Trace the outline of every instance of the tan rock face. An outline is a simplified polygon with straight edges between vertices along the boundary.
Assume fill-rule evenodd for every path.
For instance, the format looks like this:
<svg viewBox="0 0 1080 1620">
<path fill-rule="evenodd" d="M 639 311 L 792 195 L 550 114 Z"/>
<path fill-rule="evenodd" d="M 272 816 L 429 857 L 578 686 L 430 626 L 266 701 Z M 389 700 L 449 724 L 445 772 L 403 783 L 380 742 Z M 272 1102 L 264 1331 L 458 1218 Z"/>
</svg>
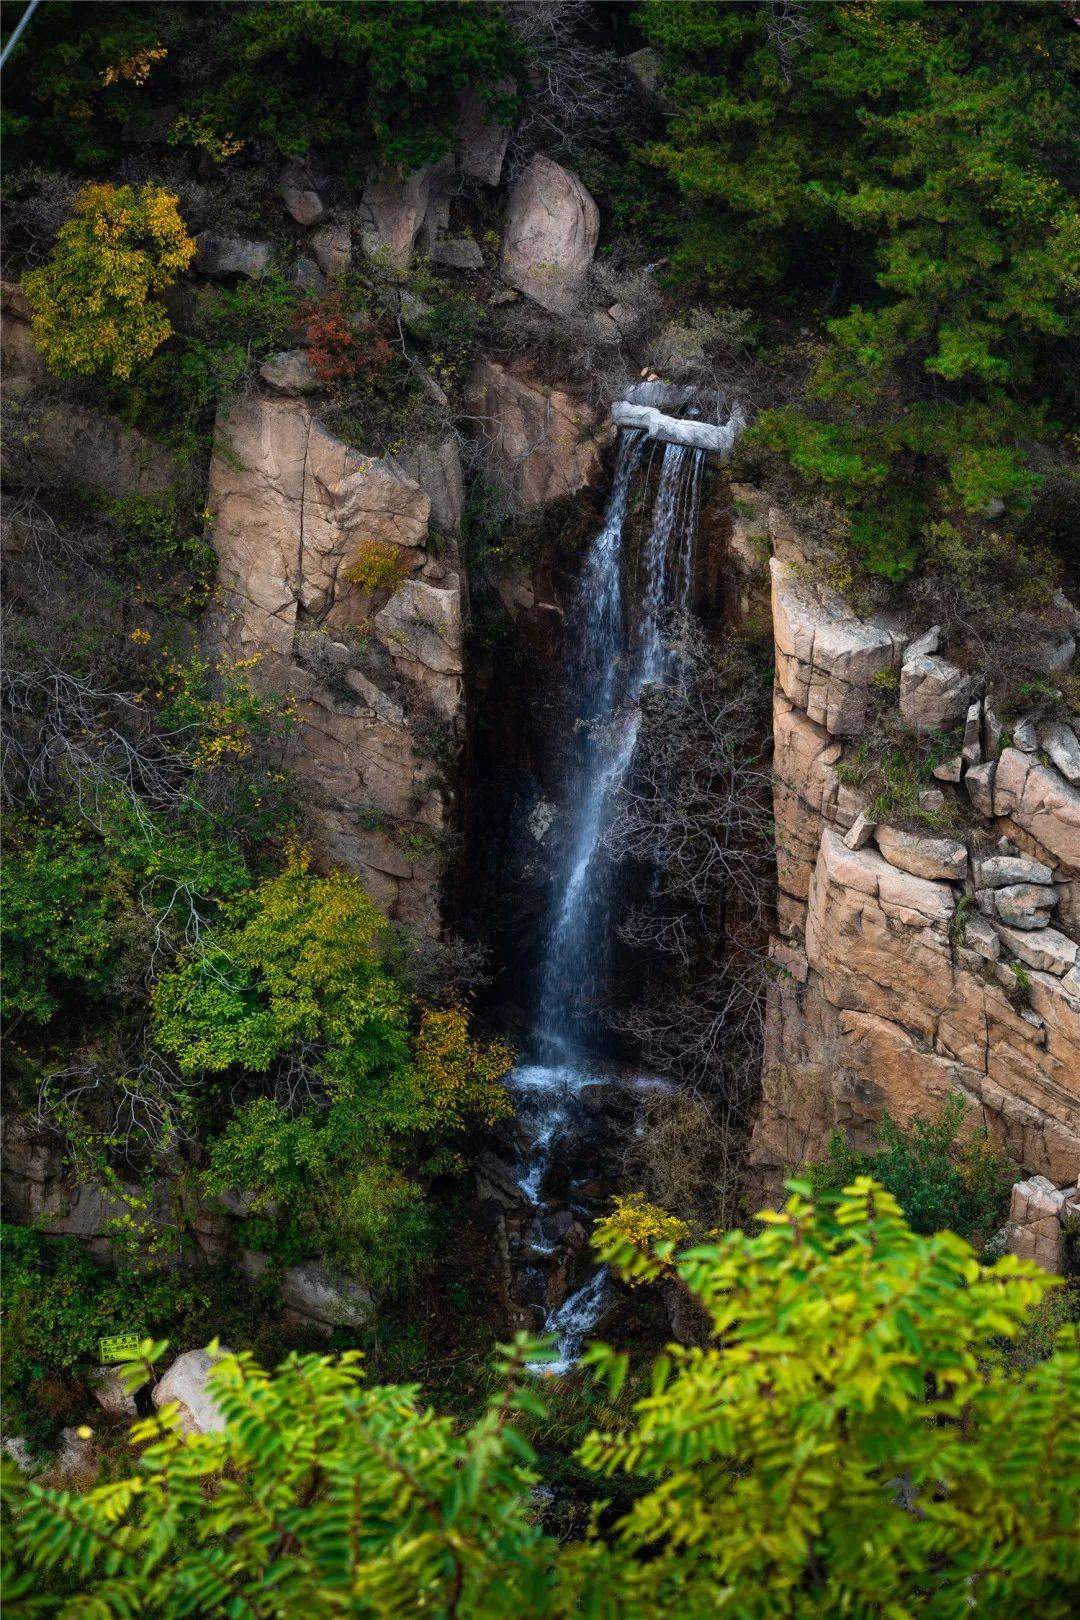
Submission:
<svg viewBox="0 0 1080 1620">
<path fill-rule="evenodd" d="M 366 456 L 324 431 L 301 399 L 244 400 L 219 420 L 209 488 L 219 569 L 215 603 L 206 625 L 210 653 L 238 660 L 258 655 L 251 680 L 293 701 L 296 719 L 287 741 L 287 763 L 300 782 L 320 859 L 358 871 L 379 904 L 394 916 L 437 931 L 438 838 L 448 814 L 445 794 L 432 783 L 432 764 L 415 751 L 418 731 L 436 721 L 457 732 L 462 716 L 462 620 L 459 575 L 438 566 L 438 584 L 417 577 L 426 566 L 431 499 L 417 482 L 392 460 Z M 399 548 L 406 578 L 372 596 L 346 579 L 350 564 L 364 545 Z"/>
<path fill-rule="evenodd" d="M 857 746 L 875 674 L 898 667 L 905 640 L 889 625 L 863 621 L 806 570 L 797 539 L 780 513 L 769 512 L 776 665 L 774 708 L 774 804 L 779 888 L 774 962 L 785 968 L 770 985 L 762 1103 L 750 1155 L 771 1191 L 801 1161 L 824 1153 L 831 1130 L 840 1126 L 856 1147 L 872 1148 L 884 1109 L 902 1122 L 929 1114 L 957 1090 L 970 1102 L 966 1129 L 982 1124 L 1023 1170 L 1058 1184 L 1075 1181 L 1080 1139 L 1080 796 L 1059 769 L 1016 747 L 981 765 L 975 743 L 943 780 L 960 788 L 982 773 L 967 799 L 985 819 L 981 837 L 942 838 L 874 824 L 839 776 L 847 747 Z M 908 648 L 900 703 L 912 725 L 937 725 L 971 715 L 968 678 L 937 657 L 934 630 Z"/>
<path fill-rule="evenodd" d="M 536 156 L 514 186 L 508 202 L 502 249 L 501 272 L 504 280 L 553 313 L 568 313 L 573 309 L 596 248 L 599 232 L 599 212 L 595 202 L 578 177 L 547 157 Z"/>
<path fill-rule="evenodd" d="M 847 736 L 861 732 L 865 718 L 868 686 L 873 677 L 898 665 L 903 640 L 881 625 L 860 621 L 828 585 L 808 582 L 791 564 L 774 556 L 771 563 L 773 624 L 776 654 L 777 681 L 788 700 L 833 735 Z"/>
<path fill-rule="evenodd" d="M 505 365 L 486 357 L 478 362 L 468 382 L 467 401 L 490 475 L 514 493 L 524 508 L 536 509 L 550 501 L 576 493 L 599 477 L 601 448 L 610 429 L 593 408 L 562 391 L 538 381 L 523 364 Z"/>
</svg>

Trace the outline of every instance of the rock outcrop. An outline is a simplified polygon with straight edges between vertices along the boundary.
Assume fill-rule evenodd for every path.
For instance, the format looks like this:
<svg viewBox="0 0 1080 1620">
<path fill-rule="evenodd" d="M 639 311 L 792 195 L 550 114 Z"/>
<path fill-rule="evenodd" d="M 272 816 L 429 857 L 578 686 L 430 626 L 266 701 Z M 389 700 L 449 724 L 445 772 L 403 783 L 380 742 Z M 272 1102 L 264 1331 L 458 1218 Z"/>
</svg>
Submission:
<svg viewBox="0 0 1080 1620">
<path fill-rule="evenodd" d="M 504 364 L 485 356 L 475 365 L 467 387 L 467 403 L 489 476 L 512 493 L 523 508 L 535 509 L 552 500 L 571 495 L 598 479 L 602 448 L 611 430 L 597 410 L 553 385 L 541 382 L 524 362 Z"/>
<path fill-rule="evenodd" d="M 290 699 L 296 713 L 288 744 L 288 764 L 301 784 L 319 858 L 358 871 L 379 904 L 391 915 L 431 931 L 438 926 L 439 840 L 447 821 L 450 794 L 435 777 L 432 761 L 417 751 L 420 735 L 448 729 L 452 743 L 461 729 L 463 652 L 461 583 L 452 552 L 435 561 L 427 551 L 432 501 L 420 483 L 392 459 L 367 456 L 328 434 L 302 400 L 252 398 L 236 405 L 219 420 L 209 486 L 219 570 L 214 608 L 208 616 L 207 641 L 213 655 L 247 662 L 254 685 Z M 352 565 L 373 551 L 392 561 L 389 583 L 375 590 L 351 582 Z M 459 482 L 445 445 L 427 451 L 444 487 Z"/>
<path fill-rule="evenodd" d="M 774 800 L 779 888 L 762 1107 L 752 1141 L 751 1160 L 772 1191 L 792 1167 L 825 1151 L 830 1130 L 839 1125 L 857 1147 L 869 1147 L 884 1109 L 901 1122 L 932 1111 L 954 1090 L 969 1100 L 969 1123 L 982 1123 L 1024 1171 L 1059 1185 L 1075 1181 L 1080 1146 L 1080 795 L 1049 752 L 1001 746 L 1003 728 L 968 676 L 939 655 L 936 630 L 913 641 L 885 620 L 861 618 L 810 570 L 791 530 L 775 510 L 769 514 L 776 669 L 774 716 Z M 937 773 L 944 786 L 925 795 L 927 813 L 941 813 L 952 794 L 957 813 L 947 831 L 877 824 L 844 761 L 857 750 L 876 688 L 898 677 L 900 711 L 914 732 L 964 726 L 955 762 Z M 1052 734 L 1061 765 L 1071 758 L 1069 737 Z"/>
</svg>

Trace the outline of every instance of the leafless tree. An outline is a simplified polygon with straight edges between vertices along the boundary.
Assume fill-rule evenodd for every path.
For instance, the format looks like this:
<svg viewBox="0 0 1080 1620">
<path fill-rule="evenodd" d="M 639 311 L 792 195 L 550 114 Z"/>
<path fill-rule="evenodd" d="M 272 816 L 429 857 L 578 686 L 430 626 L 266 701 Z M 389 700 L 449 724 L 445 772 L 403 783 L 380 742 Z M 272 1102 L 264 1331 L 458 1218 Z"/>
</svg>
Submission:
<svg viewBox="0 0 1080 1620">
<path fill-rule="evenodd" d="M 110 1158 L 136 1168 L 174 1158 L 182 1147 L 192 1141 L 185 1117 L 188 1087 L 179 1072 L 143 1032 L 130 1042 L 120 1040 L 89 1052 L 78 1054 L 70 1064 L 47 1075 L 39 1087 L 37 1117 L 41 1124 L 63 1131 L 76 1149 L 88 1132 L 107 1149 Z"/>
<path fill-rule="evenodd" d="M 578 152 L 585 139 L 620 122 L 620 114 L 629 96 L 631 84 L 616 53 L 599 49 L 586 36 L 595 8 L 591 0 L 504 0 L 508 24 L 529 49 L 530 79 L 522 116 L 512 136 L 508 153 L 508 167 L 511 175 L 526 165 L 537 150 L 571 156 Z"/>
<path fill-rule="evenodd" d="M 633 862 L 655 874 L 647 898 L 631 909 L 620 931 L 625 942 L 667 965 L 643 995 L 609 1010 L 610 1025 L 630 1038 L 652 1069 L 676 1079 L 711 1108 L 731 1152 L 745 1128 L 760 1079 L 763 1054 L 767 961 L 763 946 L 773 877 L 769 774 L 761 746 L 766 685 L 735 643 L 710 644 L 697 622 L 682 616 L 668 630 L 681 677 L 644 694 L 639 740 L 632 769 L 618 796 L 606 842 L 614 859 Z"/>
</svg>

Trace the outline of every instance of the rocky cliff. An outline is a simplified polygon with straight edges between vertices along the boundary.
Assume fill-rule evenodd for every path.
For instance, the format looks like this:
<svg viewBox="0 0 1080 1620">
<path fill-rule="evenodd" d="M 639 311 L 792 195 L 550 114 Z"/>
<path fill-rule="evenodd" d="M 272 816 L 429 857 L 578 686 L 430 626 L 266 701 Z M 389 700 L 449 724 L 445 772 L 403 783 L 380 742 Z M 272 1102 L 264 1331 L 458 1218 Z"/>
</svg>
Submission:
<svg viewBox="0 0 1080 1620">
<path fill-rule="evenodd" d="M 208 492 L 220 575 L 205 637 L 210 651 L 250 667 L 252 682 L 290 699 L 294 716 L 288 755 L 316 836 L 319 857 L 360 872 L 376 900 L 391 916 L 432 931 L 438 927 L 437 888 L 451 792 L 437 761 L 455 750 L 462 726 L 463 617 L 461 580 L 454 530 L 460 515 L 460 468 L 454 441 L 420 447 L 407 463 L 364 455 L 327 433 L 300 399 L 254 398 L 232 406 L 219 420 Z M 373 548 L 392 562 L 390 585 L 356 583 L 356 562 Z M 431 527 L 433 500 L 449 510 L 450 523 L 436 535 Z"/>
<path fill-rule="evenodd" d="M 901 1121 L 933 1110 L 950 1091 L 959 1091 L 1018 1165 L 1057 1184 L 1075 1182 L 1080 1150 L 1080 758 L 1074 729 L 1059 721 L 1018 721 L 1006 732 L 976 681 L 938 655 L 936 629 L 917 637 L 882 617 L 863 617 L 816 575 L 782 515 L 759 498 L 741 529 L 768 529 L 775 652 L 774 755 L 778 893 L 763 1099 L 750 1153 L 755 1170 L 774 1186 L 785 1168 L 822 1152 L 836 1125 L 858 1146 L 868 1146 L 884 1109 Z M 903 722 L 915 736 L 954 737 L 956 748 L 934 769 L 938 785 L 921 793 L 917 818 L 876 814 L 854 768 L 882 693 L 897 697 Z M 1062 632 L 1036 651 L 1045 670 L 1065 669 L 1076 650 L 1072 635 Z M 753 560 L 741 534 L 743 563 Z"/>
</svg>

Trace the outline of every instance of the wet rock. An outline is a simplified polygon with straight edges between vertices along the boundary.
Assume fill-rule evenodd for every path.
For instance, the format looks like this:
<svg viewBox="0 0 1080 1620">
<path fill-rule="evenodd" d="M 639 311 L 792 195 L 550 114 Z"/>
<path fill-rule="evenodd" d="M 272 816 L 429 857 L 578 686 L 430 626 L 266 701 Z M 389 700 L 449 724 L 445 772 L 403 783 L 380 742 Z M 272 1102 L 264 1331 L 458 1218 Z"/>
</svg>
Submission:
<svg viewBox="0 0 1080 1620">
<path fill-rule="evenodd" d="M 321 385 L 305 349 L 295 349 L 276 354 L 268 358 L 259 368 L 262 380 L 277 393 L 293 397 L 317 391 Z"/>
<path fill-rule="evenodd" d="M 889 864 L 918 877 L 962 882 L 967 870 L 967 848 L 960 840 L 932 837 L 904 832 L 885 826 L 877 828 L 876 839 L 878 847 Z"/>
<path fill-rule="evenodd" d="M 545 156 L 536 156 L 515 184 L 508 201 L 500 269 L 504 280 L 553 313 L 567 314 L 575 307 L 584 278 L 593 260 L 599 233 L 599 211 L 591 195 L 575 175 Z"/>
<path fill-rule="evenodd" d="M 252 239 L 205 231 L 195 237 L 196 249 L 195 265 L 200 273 L 210 278 L 223 278 L 241 276 L 251 279 L 261 279 L 268 269 L 273 253 L 272 245 L 269 241 Z"/>
<path fill-rule="evenodd" d="M 279 180 L 279 192 L 288 212 L 297 223 L 306 227 L 314 225 L 325 215 L 326 209 L 310 165 L 306 159 L 292 159 L 285 167 Z"/>
<path fill-rule="evenodd" d="M 233 1352 L 223 1345 L 214 1357 L 205 1349 L 195 1349 L 180 1355 L 172 1364 L 151 1392 L 154 1405 L 159 1409 L 172 1402 L 179 1403 L 179 1424 L 183 1433 L 199 1433 L 220 1432 L 225 1428 L 225 1418 L 208 1387 L 209 1376 L 216 1361 Z"/>
</svg>

